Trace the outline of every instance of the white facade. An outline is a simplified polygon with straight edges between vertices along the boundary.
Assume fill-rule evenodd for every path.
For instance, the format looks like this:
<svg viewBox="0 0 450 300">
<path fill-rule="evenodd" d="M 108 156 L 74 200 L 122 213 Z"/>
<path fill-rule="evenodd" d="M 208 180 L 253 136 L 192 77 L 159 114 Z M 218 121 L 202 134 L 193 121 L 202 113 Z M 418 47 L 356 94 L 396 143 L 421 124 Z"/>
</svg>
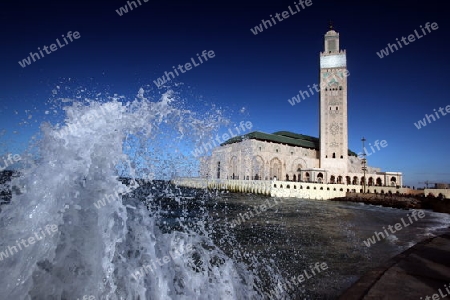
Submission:
<svg viewBox="0 0 450 300">
<path fill-rule="evenodd" d="M 200 174 L 202 178 L 225 180 L 279 180 L 291 182 L 301 182 L 352 185 L 383 186 L 391 187 L 402 186 L 402 172 L 381 172 L 380 169 L 367 166 L 365 180 L 362 168 L 361 159 L 348 150 L 347 78 L 349 74 L 346 67 L 346 51 L 339 48 L 339 34 L 331 29 L 325 34 L 324 45 L 324 51 L 320 53 L 320 134 L 319 138 L 312 137 L 285 131 L 272 134 L 253 132 L 240 137 L 231 139 L 212 151 L 211 156 L 202 158 Z"/>
</svg>

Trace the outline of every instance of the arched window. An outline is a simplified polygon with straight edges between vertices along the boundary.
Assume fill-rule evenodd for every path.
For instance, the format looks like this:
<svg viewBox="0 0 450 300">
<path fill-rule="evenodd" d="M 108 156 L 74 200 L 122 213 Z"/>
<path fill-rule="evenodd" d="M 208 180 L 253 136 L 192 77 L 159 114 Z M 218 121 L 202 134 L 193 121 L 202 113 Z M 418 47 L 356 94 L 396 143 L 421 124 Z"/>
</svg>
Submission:
<svg viewBox="0 0 450 300">
<path fill-rule="evenodd" d="M 395 186 L 396 184 L 396 178 L 395 177 L 391 177 L 391 181 L 390 179 L 391 183 L 391 186 Z"/>
<path fill-rule="evenodd" d="M 382 182 L 381 178 L 377 178 L 376 181 L 376 185 L 378 186 L 382 186 Z"/>
<path fill-rule="evenodd" d="M 317 181 L 320 183 L 324 182 L 323 181 L 323 174 L 322 173 L 318 173 L 317 177 Z"/>
<path fill-rule="evenodd" d="M 366 180 L 365 180 L 364 176 L 362 176 L 360 181 L 360 185 L 364 185 Z"/>
</svg>

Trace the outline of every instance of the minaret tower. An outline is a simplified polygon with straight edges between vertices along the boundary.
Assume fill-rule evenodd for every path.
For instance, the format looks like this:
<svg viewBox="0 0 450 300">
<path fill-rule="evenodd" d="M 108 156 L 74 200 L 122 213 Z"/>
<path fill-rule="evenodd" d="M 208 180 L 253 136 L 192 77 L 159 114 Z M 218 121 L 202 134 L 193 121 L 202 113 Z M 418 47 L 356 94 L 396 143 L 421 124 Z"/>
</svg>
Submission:
<svg viewBox="0 0 450 300">
<path fill-rule="evenodd" d="M 346 51 L 339 48 L 339 34 L 333 28 L 330 22 L 329 31 L 325 34 L 324 41 L 324 52 L 320 52 L 320 168 L 329 170 L 328 175 L 332 175 L 336 176 L 342 175 L 344 179 L 348 169 L 348 133 L 347 110 L 347 78 L 349 74 L 346 67 Z M 328 177 L 325 182 L 330 182 Z"/>
</svg>

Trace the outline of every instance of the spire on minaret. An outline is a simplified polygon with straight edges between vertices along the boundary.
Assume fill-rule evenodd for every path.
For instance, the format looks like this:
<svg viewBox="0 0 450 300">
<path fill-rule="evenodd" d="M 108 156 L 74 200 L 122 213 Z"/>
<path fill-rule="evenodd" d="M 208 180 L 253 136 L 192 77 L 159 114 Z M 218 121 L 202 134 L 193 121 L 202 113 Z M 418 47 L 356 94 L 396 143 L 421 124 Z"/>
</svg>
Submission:
<svg viewBox="0 0 450 300">
<path fill-rule="evenodd" d="M 329 30 L 333 30 L 333 24 L 332 20 L 329 20 Z"/>
</svg>

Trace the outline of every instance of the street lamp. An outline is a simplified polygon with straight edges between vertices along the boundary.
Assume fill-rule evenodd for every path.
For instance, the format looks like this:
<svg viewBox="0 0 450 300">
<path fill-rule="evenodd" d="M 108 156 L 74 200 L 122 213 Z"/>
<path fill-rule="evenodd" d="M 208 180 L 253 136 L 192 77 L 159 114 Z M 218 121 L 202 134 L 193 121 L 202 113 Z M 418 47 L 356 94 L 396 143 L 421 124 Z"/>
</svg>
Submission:
<svg viewBox="0 0 450 300">
<path fill-rule="evenodd" d="M 367 170 L 366 163 L 367 162 L 366 158 L 366 154 L 364 146 L 364 142 L 367 140 L 363 137 L 361 140 L 362 141 L 363 149 L 362 169 L 363 171 L 363 193 L 366 193 L 366 184 L 365 175 Z"/>
</svg>

